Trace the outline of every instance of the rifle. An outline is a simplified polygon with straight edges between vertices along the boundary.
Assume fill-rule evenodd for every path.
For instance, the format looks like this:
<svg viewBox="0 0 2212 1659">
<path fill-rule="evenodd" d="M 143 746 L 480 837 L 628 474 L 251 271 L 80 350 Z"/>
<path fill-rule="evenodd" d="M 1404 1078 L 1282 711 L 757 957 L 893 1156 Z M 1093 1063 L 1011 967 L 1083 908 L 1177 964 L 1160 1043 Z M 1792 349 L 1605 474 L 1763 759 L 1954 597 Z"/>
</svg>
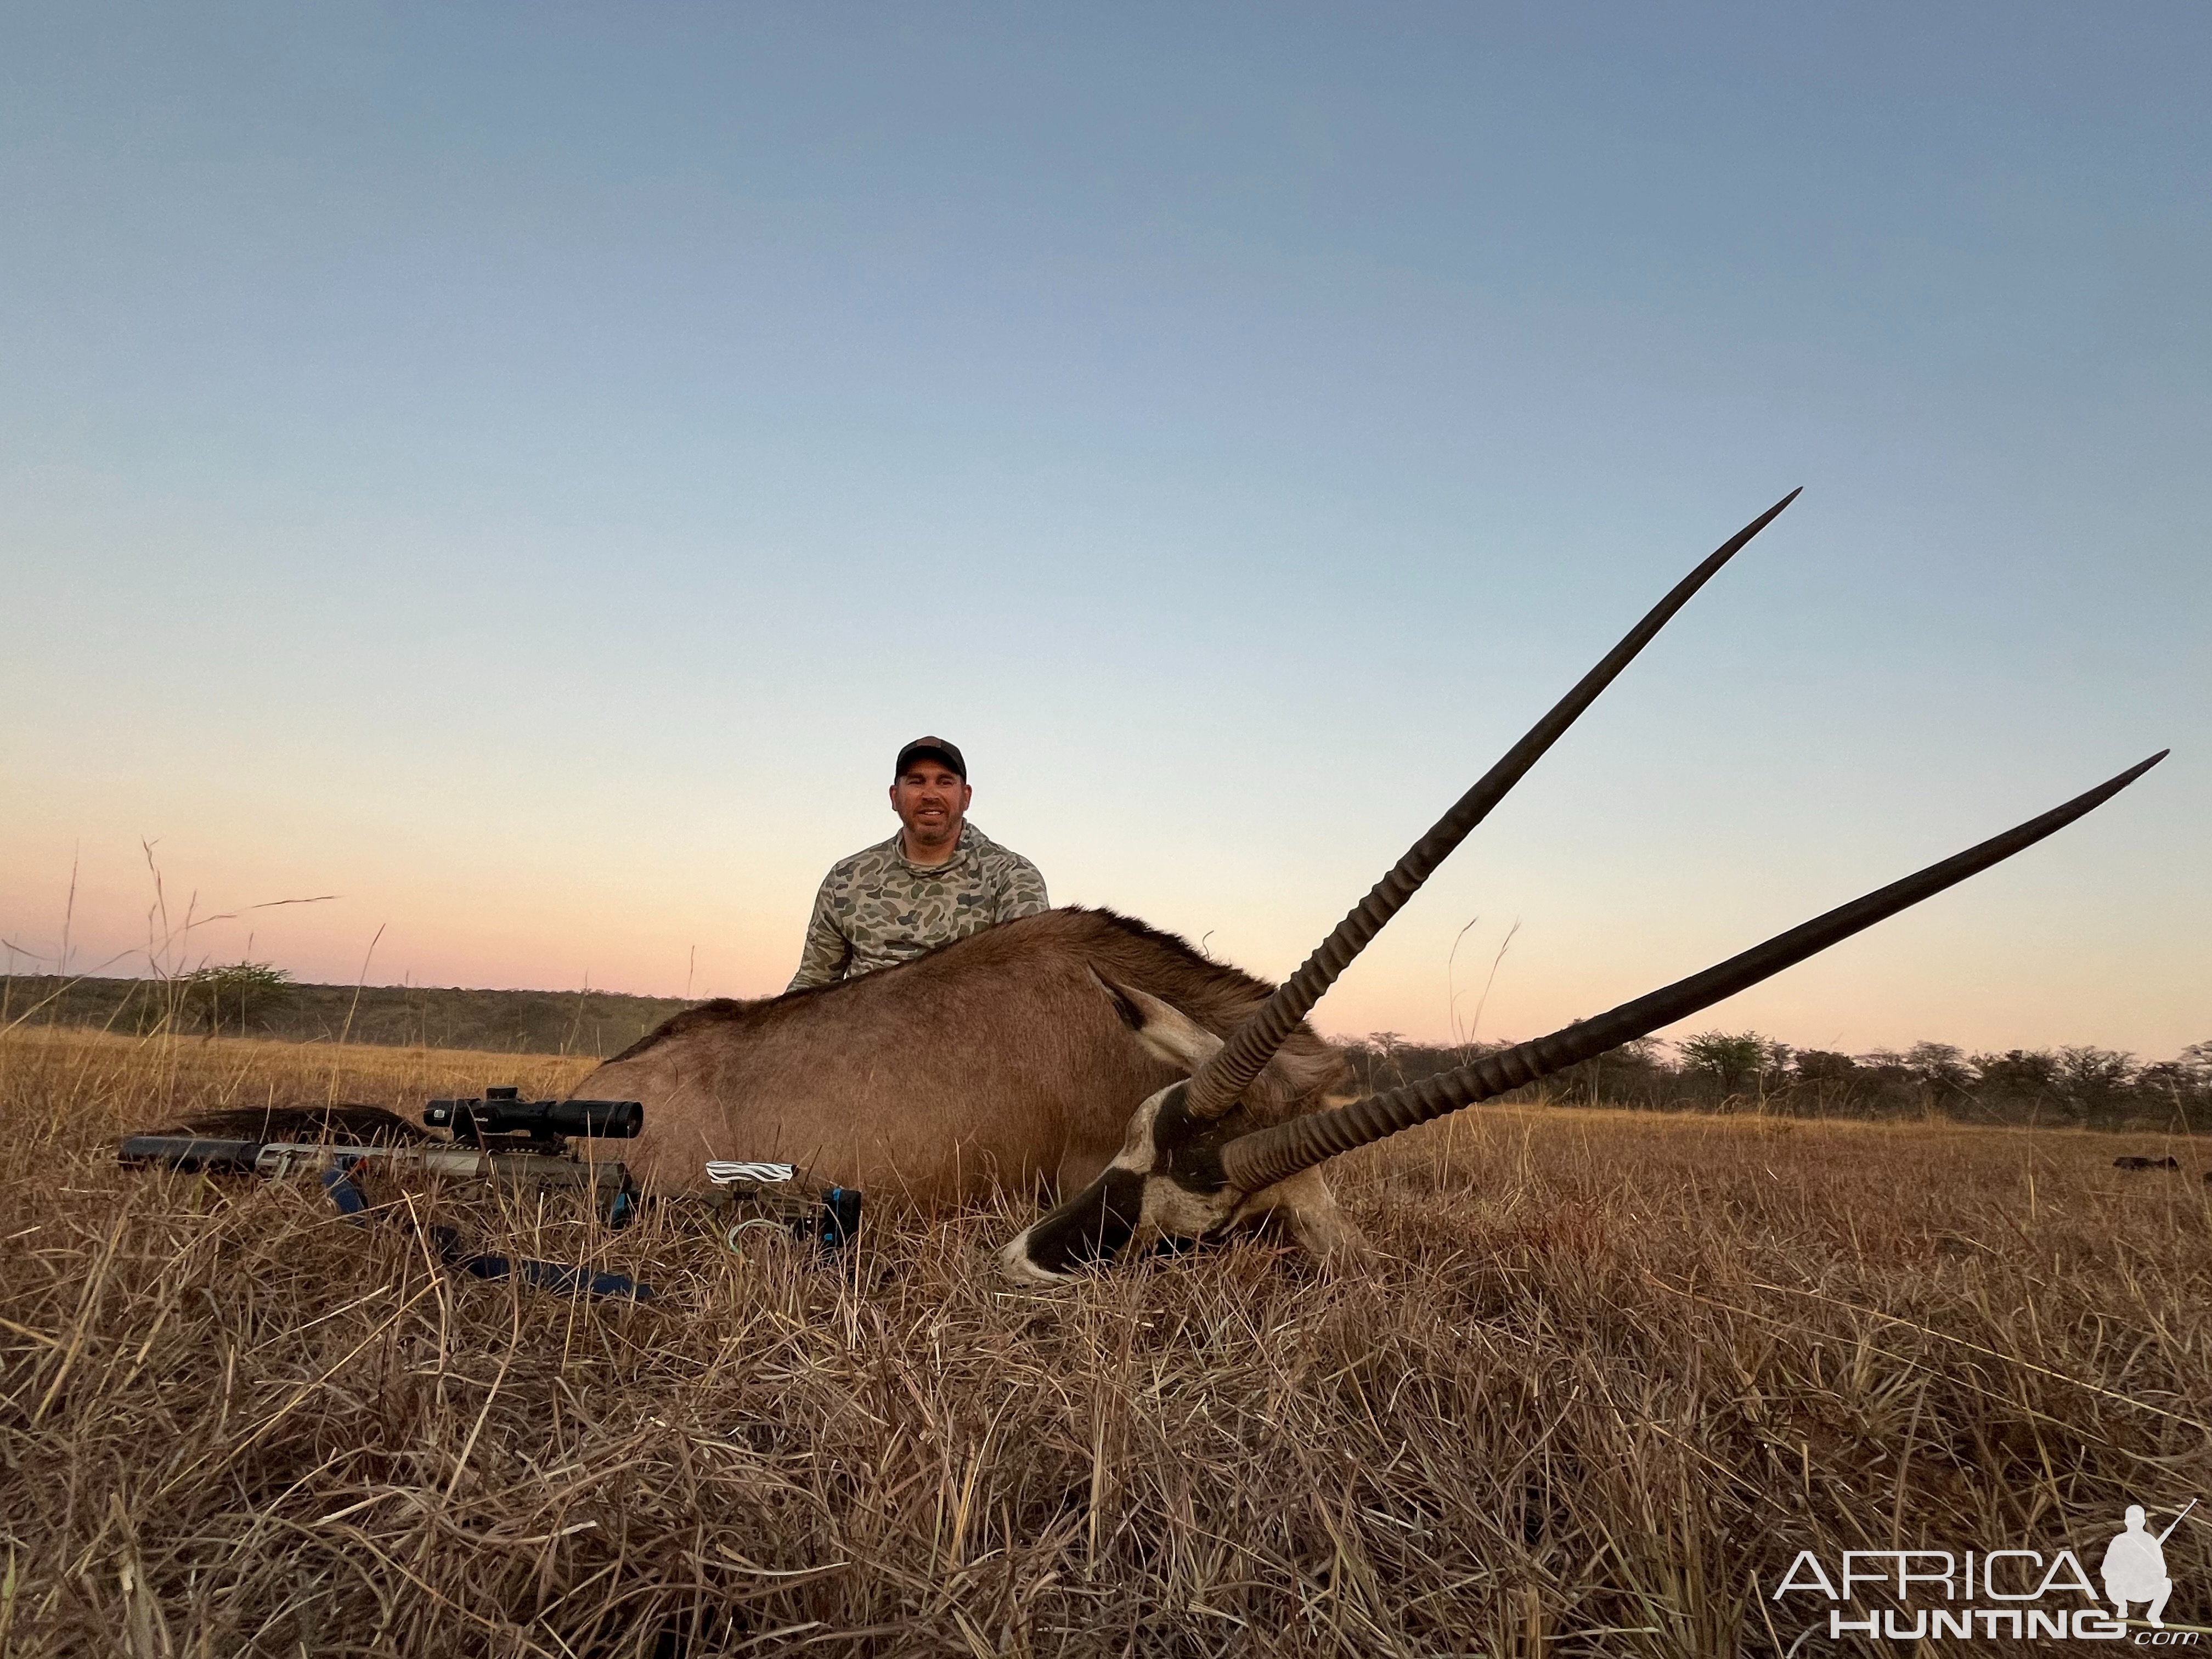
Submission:
<svg viewBox="0 0 2212 1659">
<path fill-rule="evenodd" d="M 431 1100 L 422 1113 L 426 1127 L 450 1130 L 450 1139 L 367 1145 L 211 1137 L 191 1133 L 137 1135 L 125 1139 L 118 1160 L 126 1167 L 161 1167 L 188 1173 L 251 1174 L 274 1179 L 310 1170 L 322 1174 L 343 1211 L 356 1214 L 334 1192 L 332 1175 L 358 1188 L 357 1174 L 369 1169 L 410 1171 L 464 1183 L 495 1183 L 522 1193 L 576 1193 L 589 1196 L 597 1216 L 611 1228 L 625 1225 L 636 1214 L 638 1189 L 626 1166 L 617 1161 L 577 1157 L 566 1145 L 568 1139 L 635 1138 L 643 1125 L 642 1103 L 632 1101 L 521 1101 L 512 1087 L 487 1089 L 483 1098 Z"/>
<path fill-rule="evenodd" d="M 158 1167 L 182 1172 L 279 1178 L 313 1170 L 341 1213 L 366 1225 L 370 1204 L 358 1178 L 365 1171 L 413 1172 L 479 1188 L 494 1185 L 521 1193 L 583 1194 L 601 1222 L 617 1230 L 636 1218 L 642 1195 L 628 1168 L 617 1160 L 577 1156 L 567 1142 L 635 1138 L 643 1126 L 643 1106 L 636 1101 L 520 1099 L 518 1089 L 487 1087 L 482 1097 L 430 1100 L 422 1114 L 425 1127 L 448 1133 L 443 1140 L 399 1139 L 366 1145 L 230 1136 L 183 1131 L 129 1137 L 118 1154 L 125 1167 Z M 713 1164 L 708 1167 L 717 1190 L 703 1202 L 718 1232 L 734 1252 L 749 1230 L 768 1226 L 811 1242 L 818 1256 L 840 1253 L 859 1228 L 860 1193 L 833 1186 L 812 1192 L 787 1164 Z M 432 1227 L 428 1232 L 447 1265 L 483 1279 L 514 1276 L 555 1291 L 652 1298 L 652 1288 L 623 1277 L 566 1265 L 469 1253 L 453 1228 Z M 331 1113 L 291 1112 L 277 1115 L 304 1126 L 362 1133 L 364 1110 L 376 1121 L 367 1127 L 378 1137 L 418 1133 L 402 1119 L 370 1109 L 340 1109 Z M 233 1127 L 250 1114 L 225 1114 Z"/>
</svg>

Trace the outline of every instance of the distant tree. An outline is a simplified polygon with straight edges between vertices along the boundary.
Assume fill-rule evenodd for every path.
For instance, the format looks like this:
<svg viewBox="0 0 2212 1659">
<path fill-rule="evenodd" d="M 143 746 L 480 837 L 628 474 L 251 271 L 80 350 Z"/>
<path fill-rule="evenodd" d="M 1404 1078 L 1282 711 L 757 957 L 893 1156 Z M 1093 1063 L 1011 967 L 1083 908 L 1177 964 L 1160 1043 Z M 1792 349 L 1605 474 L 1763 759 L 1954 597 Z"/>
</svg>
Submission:
<svg viewBox="0 0 2212 1659">
<path fill-rule="evenodd" d="M 1403 1066 L 1400 1056 L 1407 1044 L 1403 1035 L 1395 1031 L 1377 1031 L 1345 1044 L 1347 1054 L 1367 1089 L 1378 1090 L 1404 1082 Z"/>
<path fill-rule="evenodd" d="M 1917 1042 L 1903 1057 L 1903 1064 L 1920 1085 L 1936 1097 L 1970 1093 L 1975 1079 L 1962 1051 L 1953 1045 L 1928 1042 Z"/>
<path fill-rule="evenodd" d="M 2132 1054 L 2089 1046 L 2063 1048 L 2060 1052 L 2057 1082 L 2058 1089 L 2077 1117 L 2092 1127 L 2117 1127 L 2130 1098 L 2136 1068 Z"/>
<path fill-rule="evenodd" d="M 1860 1071 L 1857 1062 L 1850 1055 L 1832 1051 L 1803 1050 L 1796 1054 L 1794 1068 L 1801 1081 L 1816 1085 L 1848 1085 Z"/>
<path fill-rule="evenodd" d="M 2212 1044 L 2196 1044 L 2185 1048 L 2172 1060 L 2148 1064 L 2139 1072 L 2135 1081 L 2138 1089 L 2154 1088 L 2163 1091 L 2190 1092 L 2212 1091 Z"/>
<path fill-rule="evenodd" d="M 1413 1083 L 1455 1068 L 1497 1045 L 1432 1046 L 1409 1041 L 1399 1033 L 1384 1030 L 1339 1045 L 1363 1089 L 1378 1091 Z"/>
<path fill-rule="evenodd" d="M 2135 1075 L 2132 1090 L 2140 1097 L 2147 1097 L 2160 1103 L 2186 1103 L 2206 1091 L 2207 1076 L 2180 1058 L 2145 1066 Z"/>
<path fill-rule="evenodd" d="M 2191 1133 L 2212 1109 L 2212 1044 L 2197 1044 L 2185 1049 L 2172 1060 L 2146 1066 L 2136 1074 L 2133 1087 L 2139 1102 L 2169 1123 Z"/>
<path fill-rule="evenodd" d="M 1736 1093 L 1759 1085 L 1774 1062 L 1781 1047 L 1756 1031 L 1732 1034 L 1712 1030 L 1693 1036 L 1678 1043 L 1685 1073 L 1708 1078 L 1717 1083 L 1723 1093 Z"/>
<path fill-rule="evenodd" d="M 1865 1110 L 1872 1103 L 1869 1083 L 1857 1062 L 1850 1055 L 1835 1051 L 1804 1050 L 1795 1053 L 1785 1084 L 1794 1098 L 1795 1109 L 1823 1112 Z"/>
<path fill-rule="evenodd" d="M 1971 1063 L 1984 1091 L 2033 1097 L 2053 1091 L 2059 1072 L 2058 1057 L 2046 1051 L 2024 1051 L 2017 1048 L 2000 1054 L 1981 1054 L 1972 1056 Z"/>
<path fill-rule="evenodd" d="M 1896 1051 L 1884 1048 L 1868 1052 L 1856 1056 L 1856 1063 L 1860 1070 L 1871 1074 L 1883 1083 L 1906 1083 L 1911 1081 L 1911 1068 L 1905 1055 Z"/>
<path fill-rule="evenodd" d="M 1666 1059 L 1661 1041 L 1647 1037 L 1632 1040 L 1557 1073 L 1541 1086 L 1551 1097 L 1571 1103 L 1649 1109 L 1661 1106 L 1678 1094 L 1676 1074 Z"/>
<path fill-rule="evenodd" d="M 180 976 L 183 1006 L 199 1019 L 210 1038 L 227 1023 L 241 1032 L 264 1022 L 268 1016 L 292 1001 L 296 995 L 289 973 L 268 964 L 243 961 L 234 963 L 204 967 Z"/>
</svg>

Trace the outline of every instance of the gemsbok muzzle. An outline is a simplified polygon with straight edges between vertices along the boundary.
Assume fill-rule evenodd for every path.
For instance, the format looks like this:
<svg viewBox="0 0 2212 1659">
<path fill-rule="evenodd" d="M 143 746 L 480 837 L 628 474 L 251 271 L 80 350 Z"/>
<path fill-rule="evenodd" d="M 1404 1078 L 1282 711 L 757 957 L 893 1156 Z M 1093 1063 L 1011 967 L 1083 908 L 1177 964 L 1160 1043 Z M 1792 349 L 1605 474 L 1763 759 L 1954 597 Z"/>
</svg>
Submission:
<svg viewBox="0 0 2212 1659">
<path fill-rule="evenodd" d="M 1096 1182 L 1018 1235 L 1000 1254 L 1006 1273 L 1024 1283 L 1054 1283 L 1138 1247 L 1216 1237 L 1268 1207 L 1264 1193 L 1324 1161 L 1555 1073 L 1696 1013 L 2016 854 L 2092 811 L 2166 757 L 2164 750 L 2066 803 L 1974 847 L 1806 922 L 1711 968 L 1593 1018 L 1409 1086 L 1256 1128 L 1237 1111 L 1241 1096 L 1328 988 L 1446 858 L 1701 586 L 1796 497 L 1795 489 L 1724 544 L 1682 580 L 1420 839 L 1280 988 L 1192 1077 L 1144 1101 L 1132 1117 L 1122 1149 Z"/>
</svg>

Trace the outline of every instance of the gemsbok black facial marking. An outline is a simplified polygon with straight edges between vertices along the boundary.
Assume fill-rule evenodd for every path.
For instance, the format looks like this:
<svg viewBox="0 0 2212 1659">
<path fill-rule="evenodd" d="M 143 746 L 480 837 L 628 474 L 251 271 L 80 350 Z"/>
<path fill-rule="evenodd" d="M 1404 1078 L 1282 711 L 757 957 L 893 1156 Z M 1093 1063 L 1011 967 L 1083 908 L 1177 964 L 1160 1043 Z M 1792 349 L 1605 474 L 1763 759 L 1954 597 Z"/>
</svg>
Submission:
<svg viewBox="0 0 2212 1659">
<path fill-rule="evenodd" d="M 1138 1172 L 1110 1168 L 1081 1193 L 1023 1235 L 1026 1258 L 1039 1275 L 1062 1279 L 1097 1263 L 1117 1257 L 1131 1241 L 1141 1215 L 1146 1177 Z"/>
<path fill-rule="evenodd" d="M 1003 1253 L 1009 1271 L 1024 1279 L 1061 1279 L 1120 1255 L 1140 1237 L 1194 1242 L 1217 1232 L 1231 1218 L 1229 1209 L 1209 1219 L 1208 1210 L 1228 1188 L 1220 1158 L 1223 1146 L 1251 1126 L 1240 1122 L 1226 1124 L 1197 1116 L 1190 1108 L 1188 1083 L 1177 1083 L 1147 1101 L 1133 1118 L 1122 1151 L 1096 1181 L 1024 1233 Z"/>
</svg>

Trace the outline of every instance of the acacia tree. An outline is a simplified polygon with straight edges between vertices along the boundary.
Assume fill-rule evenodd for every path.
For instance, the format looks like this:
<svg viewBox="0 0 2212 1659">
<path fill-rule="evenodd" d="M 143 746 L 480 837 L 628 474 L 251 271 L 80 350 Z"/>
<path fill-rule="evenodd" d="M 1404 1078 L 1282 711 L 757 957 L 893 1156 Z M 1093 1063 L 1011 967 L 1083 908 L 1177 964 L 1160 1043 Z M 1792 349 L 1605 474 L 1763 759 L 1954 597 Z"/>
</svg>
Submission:
<svg viewBox="0 0 2212 1659">
<path fill-rule="evenodd" d="M 1755 1031 L 1731 1034 L 1713 1030 L 1695 1035 L 1678 1043 L 1686 1073 L 1713 1079 L 1723 1094 L 1733 1094 L 1759 1085 L 1770 1069 L 1786 1064 L 1789 1052 L 1781 1045 Z"/>
<path fill-rule="evenodd" d="M 1961 1050 L 1954 1045 L 1923 1041 L 1913 1045 L 1903 1057 L 1903 1062 L 1917 1083 L 1936 1100 L 1971 1093 L 1974 1076 Z"/>
<path fill-rule="evenodd" d="M 269 964 L 242 961 L 236 963 L 205 966 L 181 976 L 182 1005 L 201 1021 L 206 1036 L 212 1039 L 226 1019 L 242 1033 L 295 998 L 290 973 Z"/>
</svg>

